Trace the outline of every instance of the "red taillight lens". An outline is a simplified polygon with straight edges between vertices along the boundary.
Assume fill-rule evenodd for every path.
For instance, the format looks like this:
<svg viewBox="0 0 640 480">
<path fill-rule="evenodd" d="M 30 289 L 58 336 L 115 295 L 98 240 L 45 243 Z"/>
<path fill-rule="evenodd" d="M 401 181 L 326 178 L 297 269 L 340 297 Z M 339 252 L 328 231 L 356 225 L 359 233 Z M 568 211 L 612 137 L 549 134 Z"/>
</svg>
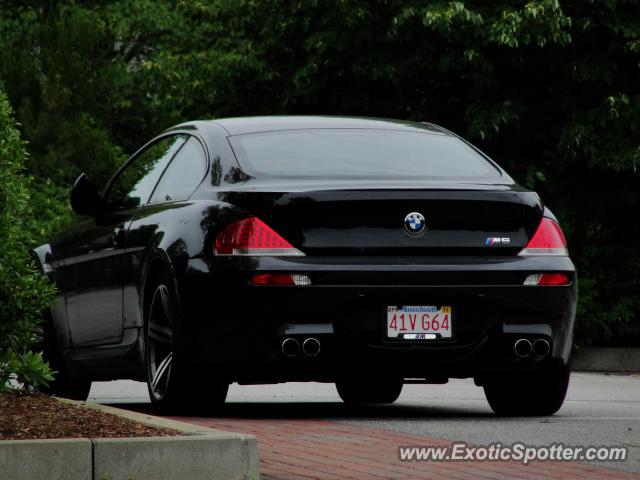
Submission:
<svg viewBox="0 0 640 480">
<path fill-rule="evenodd" d="M 216 255 L 270 255 L 279 256 L 304 255 L 302 252 L 295 248 L 281 236 L 261 220 L 256 217 L 250 217 L 233 223 L 228 226 L 216 237 L 214 249 Z"/>
<path fill-rule="evenodd" d="M 568 274 L 562 273 L 539 273 L 537 274 L 532 274 L 527 277 L 524 282 L 524 285 L 531 286 L 544 285 L 549 286 L 556 285 L 570 285 L 571 280 Z"/>
<path fill-rule="evenodd" d="M 519 255 L 568 255 L 567 244 L 563 233 L 557 222 L 547 217 L 543 217 L 539 225 L 537 230 L 533 236 Z"/>
<path fill-rule="evenodd" d="M 280 273 L 263 273 L 259 274 L 254 274 L 251 278 L 251 284 L 260 286 L 267 285 L 295 285 L 302 286 L 311 285 L 311 280 L 307 275 Z"/>
<path fill-rule="evenodd" d="M 264 274 L 256 274 L 252 276 L 251 283 L 254 285 L 293 285 L 295 284 L 294 280 L 290 274 L 275 274 L 268 273 Z"/>
<path fill-rule="evenodd" d="M 567 285 L 570 283 L 570 279 L 567 274 L 559 273 L 546 273 L 542 275 L 538 285 Z"/>
</svg>

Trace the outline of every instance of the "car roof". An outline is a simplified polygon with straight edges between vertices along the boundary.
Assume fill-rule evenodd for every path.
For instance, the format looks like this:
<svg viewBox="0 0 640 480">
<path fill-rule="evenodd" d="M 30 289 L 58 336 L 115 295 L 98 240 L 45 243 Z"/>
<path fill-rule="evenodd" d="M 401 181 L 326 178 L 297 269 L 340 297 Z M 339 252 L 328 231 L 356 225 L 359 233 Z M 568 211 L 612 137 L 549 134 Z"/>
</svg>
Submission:
<svg viewBox="0 0 640 480">
<path fill-rule="evenodd" d="M 273 131 L 303 129 L 350 129 L 378 129 L 425 132 L 438 134 L 451 135 L 448 131 L 432 124 L 381 118 L 354 117 L 340 116 L 257 116 L 253 117 L 246 117 L 224 118 L 209 121 L 223 127 L 231 135 L 239 135 L 253 133 Z"/>
</svg>

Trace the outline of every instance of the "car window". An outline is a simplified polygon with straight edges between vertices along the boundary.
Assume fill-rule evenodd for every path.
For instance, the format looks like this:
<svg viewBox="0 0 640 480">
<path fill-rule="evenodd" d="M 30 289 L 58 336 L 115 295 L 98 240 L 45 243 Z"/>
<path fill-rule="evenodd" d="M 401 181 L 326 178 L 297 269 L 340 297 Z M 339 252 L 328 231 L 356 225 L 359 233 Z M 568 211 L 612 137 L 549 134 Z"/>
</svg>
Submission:
<svg viewBox="0 0 640 480">
<path fill-rule="evenodd" d="M 111 206 L 117 208 L 129 208 L 142 205 L 147 203 L 152 192 L 162 174 L 172 158 L 185 142 L 187 138 L 181 134 L 162 138 L 148 147 L 129 163 L 119 174 L 110 187 L 107 197 L 107 203 Z"/>
<path fill-rule="evenodd" d="M 491 163 L 462 141 L 455 137 L 438 133 L 371 129 L 309 129 L 245 134 L 228 137 L 241 164 L 250 174 L 285 177 L 362 178 L 408 178 L 412 179 L 497 177 L 501 174 Z"/>
<path fill-rule="evenodd" d="M 206 158 L 205 153 L 199 141 L 192 137 L 187 142 L 170 164 L 164 173 L 154 192 L 150 201 L 151 203 L 158 202 L 181 200 L 187 199 L 192 193 L 204 177 L 206 170 Z"/>
</svg>

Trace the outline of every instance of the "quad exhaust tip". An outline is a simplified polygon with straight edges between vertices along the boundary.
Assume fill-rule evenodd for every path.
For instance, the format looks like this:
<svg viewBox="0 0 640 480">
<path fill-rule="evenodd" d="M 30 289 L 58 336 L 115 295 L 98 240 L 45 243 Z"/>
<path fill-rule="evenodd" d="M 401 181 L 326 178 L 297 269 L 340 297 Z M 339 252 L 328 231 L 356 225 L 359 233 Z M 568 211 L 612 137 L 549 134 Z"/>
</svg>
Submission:
<svg viewBox="0 0 640 480">
<path fill-rule="evenodd" d="M 527 358 L 533 355 L 535 357 L 539 359 L 547 357 L 552 349 L 548 340 L 541 338 L 535 339 L 533 342 L 525 338 L 520 338 L 514 342 L 514 353 L 520 358 Z"/>
<path fill-rule="evenodd" d="M 313 357 L 317 356 L 320 352 L 321 348 L 321 345 L 318 339 L 312 337 L 304 340 L 302 347 L 303 352 L 308 356 Z"/>
<path fill-rule="evenodd" d="M 307 338 L 301 343 L 295 338 L 289 337 L 284 339 L 281 345 L 281 350 L 284 355 L 288 357 L 296 357 L 302 351 L 307 357 L 315 357 L 320 353 L 321 347 L 320 341 L 316 338 L 312 337 Z"/>
<path fill-rule="evenodd" d="M 533 348 L 531 341 L 525 338 L 517 339 L 514 345 L 514 351 L 517 356 L 521 358 L 526 358 L 530 356 L 532 352 Z"/>
<path fill-rule="evenodd" d="M 538 357 L 546 357 L 550 352 L 550 343 L 545 339 L 536 339 L 533 343 L 532 350 L 534 355 Z"/>
<path fill-rule="evenodd" d="M 300 349 L 300 345 L 297 339 L 291 338 L 286 338 L 281 345 L 281 349 L 283 354 L 288 357 L 294 357 L 299 354 Z"/>
</svg>

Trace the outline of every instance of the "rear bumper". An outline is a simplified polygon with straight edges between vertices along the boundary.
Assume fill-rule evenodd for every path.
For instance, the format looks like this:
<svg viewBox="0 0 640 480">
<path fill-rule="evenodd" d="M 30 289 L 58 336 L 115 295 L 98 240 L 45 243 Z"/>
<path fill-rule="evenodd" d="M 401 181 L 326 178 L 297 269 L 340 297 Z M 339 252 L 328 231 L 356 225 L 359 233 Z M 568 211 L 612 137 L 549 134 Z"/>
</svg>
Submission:
<svg viewBox="0 0 640 480">
<path fill-rule="evenodd" d="M 330 381 L 347 372 L 393 374 L 405 377 L 437 381 L 452 377 L 486 377 L 542 368 L 550 362 L 568 363 L 570 354 L 577 293 L 575 268 L 568 257 L 363 258 L 263 257 L 244 258 L 220 257 L 212 259 L 192 259 L 181 285 L 181 296 L 193 346 L 201 361 L 228 373 L 230 380 L 250 383 L 305 380 Z M 452 305 L 452 340 L 400 342 L 387 339 L 385 333 L 385 313 L 387 305 Z M 311 286 L 251 286 L 249 280 L 255 272 L 285 272 L 307 274 L 312 280 Z M 551 343 L 551 353 L 545 357 L 518 358 L 513 351 L 514 340 L 524 337 L 530 339 L 544 338 Z M 294 338 L 300 343 L 310 337 L 321 342 L 321 353 L 311 358 L 303 353 L 290 357 L 283 354 L 281 344 L 285 338 Z M 542 272 L 565 272 L 573 281 L 568 286 L 522 286 L 527 275 Z"/>
</svg>

